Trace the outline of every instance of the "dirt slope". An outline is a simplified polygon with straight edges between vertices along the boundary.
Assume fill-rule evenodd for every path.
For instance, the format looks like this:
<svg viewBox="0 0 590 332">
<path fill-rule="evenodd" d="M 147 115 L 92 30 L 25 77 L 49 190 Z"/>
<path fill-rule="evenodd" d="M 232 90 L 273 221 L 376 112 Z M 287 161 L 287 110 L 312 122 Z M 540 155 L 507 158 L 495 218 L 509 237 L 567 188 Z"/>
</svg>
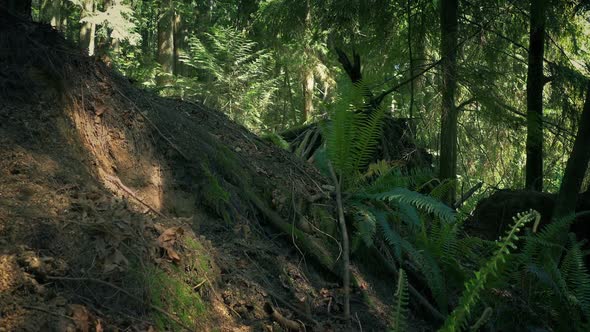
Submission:
<svg viewBox="0 0 590 332">
<path fill-rule="evenodd" d="M 310 331 L 342 331 L 345 325 L 337 318 L 341 311 L 339 278 L 335 274 L 339 262 L 325 257 L 337 257 L 336 241 L 324 234 L 335 229 L 325 180 L 312 168 L 260 139 L 218 112 L 193 103 L 161 98 L 136 88 L 95 59 L 83 56 L 48 27 L 0 16 L 0 331 L 143 331 L 168 330 L 221 331 L 281 331 L 293 328 Z M 367 281 L 354 288 L 352 307 L 356 322 L 352 330 L 382 331 L 387 321 L 388 309 Z M 297 225 L 312 240 L 302 241 Z"/>
</svg>

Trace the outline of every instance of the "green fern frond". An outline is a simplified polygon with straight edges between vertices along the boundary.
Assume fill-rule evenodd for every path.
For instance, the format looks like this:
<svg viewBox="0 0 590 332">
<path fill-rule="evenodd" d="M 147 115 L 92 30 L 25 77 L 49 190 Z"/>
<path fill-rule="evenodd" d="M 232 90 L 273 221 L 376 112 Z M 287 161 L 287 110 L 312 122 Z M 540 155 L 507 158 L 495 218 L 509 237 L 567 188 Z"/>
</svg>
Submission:
<svg viewBox="0 0 590 332">
<path fill-rule="evenodd" d="M 442 182 L 436 186 L 430 191 L 429 195 L 439 200 L 441 200 L 448 195 L 448 194 L 452 189 L 456 187 L 457 183 L 457 180 L 451 180 L 447 179 Z"/>
<path fill-rule="evenodd" d="M 390 163 L 385 160 L 379 160 L 376 162 L 372 163 L 368 166 L 367 170 L 364 175 L 363 173 L 363 178 L 367 179 L 375 176 L 378 178 L 382 177 L 389 173 L 392 169 L 392 167 Z"/>
<path fill-rule="evenodd" d="M 455 213 L 452 209 L 441 202 L 429 196 L 403 188 L 395 188 L 386 192 L 371 194 L 359 194 L 358 197 L 383 201 L 392 201 L 410 204 L 424 211 L 435 215 L 442 220 L 450 223 L 455 220 Z"/>
<path fill-rule="evenodd" d="M 422 251 L 419 256 L 412 257 L 412 261 L 417 264 L 421 272 L 424 276 L 427 284 L 439 309 L 444 313 L 448 313 L 448 290 L 445 276 L 435 257 L 433 257 L 428 251 Z"/>
<path fill-rule="evenodd" d="M 404 248 L 408 251 L 415 251 L 412 245 L 400 236 L 398 232 L 392 228 L 387 219 L 387 214 L 379 210 L 372 209 L 372 212 L 376 218 L 377 224 L 381 230 L 381 234 L 387 243 L 393 250 L 396 259 L 400 262 L 402 261 L 402 249 Z"/>
<path fill-rule="evenodd" d="M 375 215 L 370 211 L 362 207 L 357 205 L 357 210 L 354 216 L 354 223 L 357 231 L 355 235 L 362 239 L 365 244 L 369 248 L 373 246 L 373 239 L 375 235 L 377 226 L 377 221 Z"/>
<path fill-rule="evenodd" d="M 367 111 L 369 107 L 366 98 L 368 88 L 362 81 L 349 87 L 342 86 L 341 98 L 337 99 L 330 109 L 331 122 L 324 134 L 326 138 L 326 145 L 329 157 L 335 169 L 344 179 L 346 187 L 353 187 L 358 180 L 362 178 L 360 171 L 368 165 L 374 156 L 379 141 L 381 136 L 383 120 L 386 110 L 382 107 L 376 107 Z"/>
<path fill-rule="evenodd" d="M 570 238 L 570 246 L 562 262 L 560 269 L 561 274 L 568 289 L 570 295 L 568 298 L 572 301 L 574 305 L 579 307 L 586 318 L 586 319 L 590 319 L 590 276 L 585 265 L 583 252 L 581 243 L 576 240 L 575 236 L 571 235 Z"/>
<path fill-rule="evenodd" d="M 393 325 L 390 332 L 403 332 L 407 331 L 407 317 L 409 301 L 408 288 L 408 283 L 405 271 L 402 269 L 400 269 L 395 295 L 395 299 L 393 321 Z"/>
<path fill-rule="evenodd" d="M 518 232 L 528 223 L 537 218 L 540 218 L 540 214 L 535 211 L 531 210 L 526 213 L 519 213 L 514 219 L 514 224 L 509 230 L 505 237 L 498 242 L 495 254 L 489 259 L 485 265 L 480 268 L 470 280 L 466 282 L 464 291 L 457 306 L 446 320 L 440 331 L 447 331 L 451 332 L 460 330 L 465 324 L 479 298 L 481 293 L 485 288 L 490 278 L 498 274 L 499 266 L 506 261 L 506 257 L 510 254 L 510 250 L 516 248 L 515 242 L 519 239 Z"/>
</svg>

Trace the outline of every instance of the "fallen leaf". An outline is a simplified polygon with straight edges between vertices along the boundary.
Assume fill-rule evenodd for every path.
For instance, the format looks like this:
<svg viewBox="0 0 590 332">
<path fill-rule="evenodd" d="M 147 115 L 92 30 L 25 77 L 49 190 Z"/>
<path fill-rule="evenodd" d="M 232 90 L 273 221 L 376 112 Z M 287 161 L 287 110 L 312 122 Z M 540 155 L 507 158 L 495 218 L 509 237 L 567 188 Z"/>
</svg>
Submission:
<svg viewBox="0 0 590 332">
<path fill-rule="evenodd" d="M 73 320 L 76 326 L 77 331 L 85 332 L 89 332 L 89 328 L 91 316 L 85 306 L 77 304 L 71 304 L 69 307 L 71 314 Z"/>
<path fill-rule="evenodd" d="M 184 229 L 181 227 L 173 227 L 167 229 L 158 237 L 157 241 L 159 246 L 165 250 L 169 258 L 174 261 L 180 261 L 180 256 L 173 248 L 174 245 L 178 237 L 184 233 Z"/>
</svg>

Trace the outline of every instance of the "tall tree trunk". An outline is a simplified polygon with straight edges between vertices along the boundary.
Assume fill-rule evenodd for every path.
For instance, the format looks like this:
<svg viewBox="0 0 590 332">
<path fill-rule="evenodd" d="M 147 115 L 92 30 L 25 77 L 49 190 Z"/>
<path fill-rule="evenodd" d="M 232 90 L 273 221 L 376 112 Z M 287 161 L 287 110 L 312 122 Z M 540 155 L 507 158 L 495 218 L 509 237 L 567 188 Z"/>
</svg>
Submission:
<svg viewBox="0 0 590 332">
<path fill-rule="evenodd" d="M 547 0 L 531 0 L 530 11 L 530 32 L 528 64 L 527 83 L 527 128 L 526 151 L 526 178 L 525 185 L 527 189 L 542 191 L 543 187 L 543 131 L 542 127 L 543 111 L 543 89 L 545 82 L 545 78 L 543 72 L 543 67 L 545 32 L 545 15 Z"/>
<path fill-rule="evenodd" d="M 577 201 L 577 196 L 580 191 L 588 165 L 590 161 L 590 148 L 588 148 L 590 141 L 590 81 L 587 88 L 586 98 L 579 124 L 578 130 L 574 145 L 566 166 L 557 198 L 553 215 L 554 219 L 558 219 L 575 213 L 575 209 Z"/>
<path fill-rule="evenodd" d="M 311 45 L 305 44 L 304 47 L 305 66 L 303 76 L 303 94 L 304 100 L 303 117 L 303 121 L 307 121 L 313 116 L 314 110 L 313 100 L 315 85 L 315 81 L 312 64 L 313 52 Z M 312 23 L 312 13 L 311 0 L 306 0 L 306 10 L 304 32 L 306 36 L 305 43 L 309 43 L 310 42 L 308 37 L 311 35 Z"/>
<path fill-rule="evenodd" d="M 187 31 L 186 25 L 183 20 L 183 18 L 177 10 L 174 15 L 174 37 L 173 35 L 174 43 L 174 75 L 185 75 L 185 67 L 180 58 L 185 48 L 186 44 L 185 40 Z"/>
<path fill-rule="evenodd" d="M 3 14 L 5 9 L 9 13 L 18 16 L 31 20 L 31 0 L 0 0 L 0 14 Z"/>
<path fill-rule="evenodd" d="M 61 10 L 62 4 L 62 0 L 45 0 L 41 2 L 41 11 L 40 15 L 41 19 L 41 22 L 50 24 L 54 29 L 60 30 L 62 22 Z"/>
<path fill-rule="evenodd" d="M 442 0 L 440 12 L 441 16 L 441 47 L 440 45 L 442 60 L 441 64 L 442 72 L 442 106 L 441 129 L 440 152 L 440 180 L 456 180 L 457 150 L 457 110 L 455 104 L 455 100 L 457 69 L 457 42 L 458 20 L 458 0 Z M 452 206 L 455 199 L 455 188 L 451 188 L 444 200 L 444 201 Z"/>
<path fill-rule="evenodd" d="M 257 0 L 239 0 L 237 6 L 238 6 L 237 11 L 238 12 L 236 26 L 244 31 L 248 29 L 250 24 L 251 24 L 252 14 L 256 12 L 258 8 Z"/>
<path fill-rule="evenodd" d="M 314 94 L 315 84 L 315 80 L 314 76 L 313 69 L 307 68 L 304 73 L 303 82 L 303 93 L 304 101 L 303 116 L 303 120 L 305 121 L 309 120 L 312 116 L 314 112 L 313 98 Z"/>
<path fill-rule="evenodd" d="M 157 60 L 160 65 L 162 73 L 157 78 L 157 84 L 160 86 L 165 86 L 169 84 L 171 80 L 171 77 L 174 71 L 174 18 L 172 4 L 172 0 L 162 0 L 161 11 L 160 17 L 158 21 L 158 49 Z"/>
<path fill-rule="evenodd" d="M 415 66 L 412 49 L 413 49 L 412 44 L 412 27 L 412 15 L 411 0 L 407 0 L 406 4 L 407 24 L 407 34 L 409 66 L 409 76 L 413 77 L 415 70 Z M 409 114 L 410 122 L 410 127 L 412 127 L 412 121 L 414 117 L 415 88 L 415 84 L 414 80 L 409 84 L 410 92 Z M 413 132 L 413 127 L 411 131 Z"/>
<path fill-rule="evenodd" d="M 425 9 L 426 3 L 421 3 L 419 11 L 411 21 L 411 40 L 410 42 L 412 46 L 411 77 L 416 77 L 411 83 L 411 88 L 414 97 L 413 108 L 410 117 L 414 116 L 414 119 L 411 119 L 410 127 L 413 135 L 416 135 L 416 122 L 415 118 L 419 118 L 421 113 L 424 111 L 424 95 L 425 75 L 416 76 L 422 71 L 425 66 L 426 58 L 426 16 Z M 410 4 L 414 2 L 408 0 Z"/>
<path fill-rule="evenodd" d="M 96 24 L 89 22 L 83 22 L 80 29 L 80 45 L 82 49 L 87 50 L 89 56 L 94 55 L 95 49 L 95 32 Z M 83 0 L 82 19 L 93 15 L 95 6 L 94 5 L 94 0 Z"/>
</svg>

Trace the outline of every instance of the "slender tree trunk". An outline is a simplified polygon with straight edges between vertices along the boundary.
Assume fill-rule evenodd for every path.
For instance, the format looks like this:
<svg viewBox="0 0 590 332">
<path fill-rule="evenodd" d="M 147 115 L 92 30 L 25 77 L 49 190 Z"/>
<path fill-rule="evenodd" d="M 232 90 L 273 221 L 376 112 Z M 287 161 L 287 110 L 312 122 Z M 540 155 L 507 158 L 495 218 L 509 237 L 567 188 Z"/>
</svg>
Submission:
<svg viewBox="0 0 590 332">
<path fill-rule="evenodd" d="M 149 10 L 146 24 L 142 26 L 140 33 L 142 37 L 141 43 L 141 47 L 142 51 L 144 57 L 151 57 L 153 53 L 152 42 L 152 32 L 151 34 L 153 23 L 155 19 L 152 14 L 154 10 Z M 147 0 L 142 0 L 142 8 L 146 8 L 150 6 L 150 2 Z"/>
<path fill-rule="evenodd" d="M 41 3 L 41 7 L 40 20 L 41 22 L 49 24 L 56 29 L 60 30 L 61 26 L 62 20 L 61 14 L 62 0 L 43 0 Z"/>
<path fill-rule="evenodd" d="M 424 110 L 424 93 L 423 88 L 425 84 L 425 75 L 416 76 L 422 71 L 425 66 L 426 56 L 426 28 L 425 23 L 426 19 L 425 8 L 424 10 L 425 4 L 421 4 L 419 13 L 416 13 L 411 25 L 412 49 L 412 58 L 411 67 L 412 77 L 416 77 L 411 83 L 414 97 L 413 110 L 414 119 L 411 119 L 411 124 L 412 134 L 416 135 L 416 118 L 419 118 Z M 409 1 L 411 5 L 413 1 Z"/>
<path fill-rule="evenodd" d="M 562 180 L 553 215 L 554 219 L 558 219 L 575 213 L 575 209 L 578 195 L 580 191 L 588 165 L 590 161 L 590 130 L 590 81 L 587 88 L 586 98 L 579 124 L 578 130 L 574 145 L 566 166 Z"/>
<path fill-rule="evenodd" d="M 303 117 L 303 121 L 308 121 L 313 116 L 314 110 L 313 100 L 315 85 L 315 81 L 312 64 L 313 52 L 310 45 L 305 44 L 304 47 L 304 55 L 306 59 L 306 63 L 303 75 L 303 94 L 304 100 Z M 305 32 L 304 32 L 307 37 L 311 34 L 312 24 L 312 13 L 311 0 L 306 0 Z M 308 44 L 310 38 L 304 38 Z"/>
<path fill-rule="evenodd" d="M 414 60 L 413 55 L 412 48 L 412 19 L 411 0 L 407 0 L 406 4 L 407 18 L 407 38 L 408 46 L 409 68 L 410 66 L 409 74 L 413 77 L 415 70 Z M 415 82 L 413 81 L 409 84 L 410 92 L 409 114 L 410 122 L 410 128 L 413 133 L 412 122 L 414 115 L 415 90 Z"/>
<path fill-rule="evenodd" d="M 307 68 L 304 74 L 303 83 L 304 109 L 303 107 L 303 120 L 305 121 L 309 120 L 312 116 L 314 112 L 313 97 L 314 96 L 315 82 L 313 70 L 309 68 Z"/>
<path fill-rule="evenodd" d="M 258 8 L 257 0 L 239 0 L 237 5 L 238 7 L 238 12 L 236 26 L 243 30 L 247 30 L 250 24 L 251 24 L 252 14 L 255 13 Z"/>
<path fill-rule="evenodd" d="M 80 29 L 80 44 L 81 48 L 87 51 L 90 56 L 94 55 L 95 49 L 95 32 L 96 24 L 88 22 L 83 22 Z M 82 19 L 93 15 L 95 6 L 94 4 L 94 0 L 83 0 Z"/>
<path fill-rule="evenodd" d="M 545 32 L 545 15 L 547 0 L 531 0 L 530 13 L 530 34 L 527 81 L 527 129 L 526 152 L 526 178 L 525 185 L 527 189 L 542 191 L 543 187 L 543 132 L 542 128 L 543 110 L 543 89 L 545 82 L 545 78 L 543 72 L 543 67 Z"/>
<path fill-rule="evenodd" d="M 113 30 L 109 29 L 109 37 L 106 39 L 110 42 L 108 44 L 110 48 L 111 53 L 114 54 L 118 54 L 120 51 L 120 40 L 112 37 L 112 31 Z M 123 0 L 104 0 L 105 2 L 105 9 L 108 7 L 113 7 L 120 4 Z"/>
<path fill-rule="evenodd" d="M 173 35 L 174 42 L 174 75 L 185 75 L 186 73 L 185 67 L 180 58 L 183 51 L 186 45 L 185 41 L 187 29 L 182 17 L 179 12 L 175 12 L 174 17 L 174 37 Z"/>
<path fill-rule="evenodd" d="M 457 71 L 456 61 L 457 55 L 458 8 L 458 0 L 442 0 L 440 12 L 441 16 L 441 52 L 442 60 L 441 64 L 442 72 L 442 106 L 441 129 L 440 152 L 440 180 L 456 180 L 457 150 L 457 110 L 455 104 L 456 81 Z M 444 200 L 452 206 L 455 199 L 455 190 L 453 187 L 449 192 Z"/>
<path fill-rule="evenodd" d="M 158 49 L 157 60 L 161 67 L 162 74 L 158 75 L 157 80 L 157 84 L 160 86 L 165 86 L 169 84 L 172 75 L 174 71 L 174 18 L 172 4 L 172 0 L 162 0 L 161 11 L 160 17 L 158 23 Z"/>
</svg>

